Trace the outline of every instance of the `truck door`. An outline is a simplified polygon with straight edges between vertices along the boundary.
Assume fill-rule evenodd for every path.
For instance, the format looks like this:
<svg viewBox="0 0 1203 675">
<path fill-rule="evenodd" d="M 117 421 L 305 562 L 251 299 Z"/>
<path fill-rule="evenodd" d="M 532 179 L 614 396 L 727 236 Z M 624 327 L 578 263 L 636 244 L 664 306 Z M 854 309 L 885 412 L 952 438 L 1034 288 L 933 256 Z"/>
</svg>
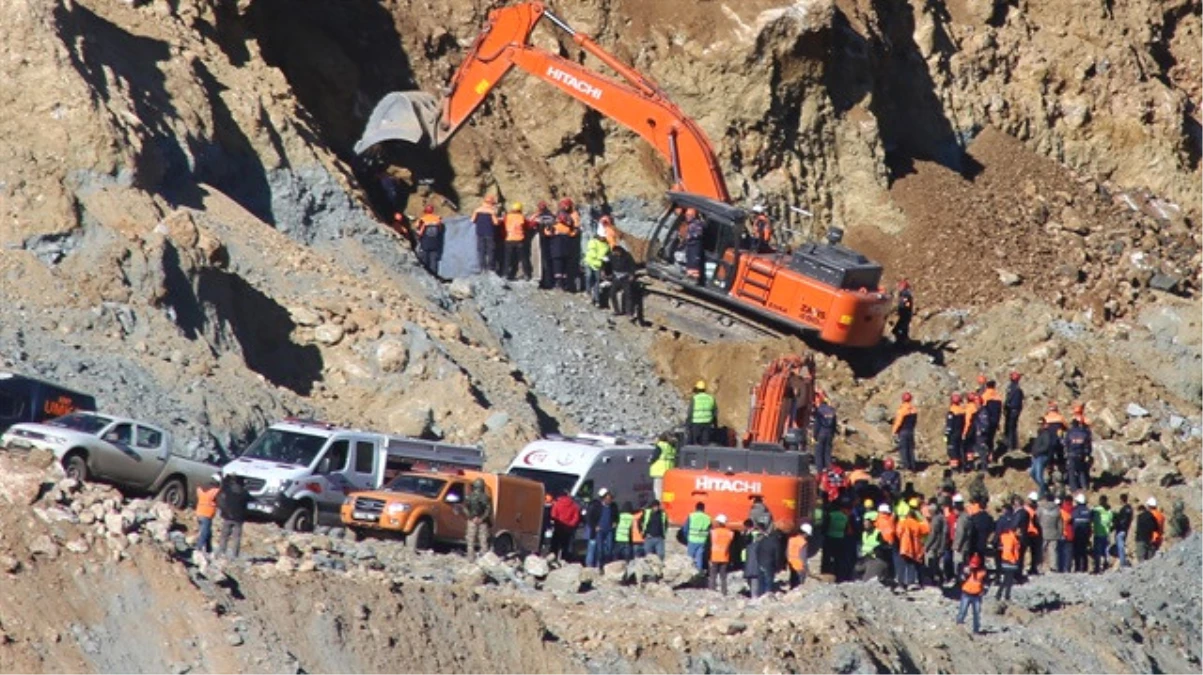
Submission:
<svg viewBox="0 0 1203 675">
<path fill-rule="evenodd" d="M 379 487 L 376 481 L 375 462 L 377 455 L 377 445 L 373 441 L 360 439 L 354 442 L 353 454 L 347 475 L 348 483 L 348 491 L 371 490 Z"/>
<path fill-rule="evenodd" d="M 135 465 L 135 479 L 133 484 L 141 488 L 150 488 L 163 472 L 170 457 L 170 448 L 165 446 L 168 442 L 166 434 L 156 429 L 142 425 L 135 425 L 133 446 L 140 459 Z"/>
<path fill-rule="evenodd" d="M 439 510 L 440 516 L 436 529 L 436 533 L 441 540 L 463 541 L 466 536 L 467 517 L 464 508 L 464 502 L 467 492 L 467 484 L 461 480 L 451 481 L 442 498 L 443 504 Z"/>
<path fill-rule="evenodd" d="M 354 489 L 349 487 L 347 474 L 350 450 L 350 441 L 341 438 L 330 443 L 323 457 L 318 464 L 318 469 L 326 483 L 326 489 L 317 496 L 319 509 L 325 512 L 336 511 L 341 505 L 346 493 Z"/>
<path fill-rule="evenodd" d="M 105 447 L 91 454 L 90 461 L 93 470 L 99 475 L 123 483 L 140 484 L 140 477 L 148 471 L 144 465 L 146 459 L 134 446 L 134 425 L 130 423 L 117 423 L 103 432 L 100 439 Z"/>
</svg>

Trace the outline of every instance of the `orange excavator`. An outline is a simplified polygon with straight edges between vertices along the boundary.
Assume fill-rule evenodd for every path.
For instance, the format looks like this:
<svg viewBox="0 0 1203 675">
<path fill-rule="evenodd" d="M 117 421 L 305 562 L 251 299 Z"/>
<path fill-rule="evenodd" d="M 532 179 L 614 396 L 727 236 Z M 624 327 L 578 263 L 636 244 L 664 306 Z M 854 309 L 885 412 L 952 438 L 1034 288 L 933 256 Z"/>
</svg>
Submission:
<svg viewBox="0 0 1203 675">
<path fill-rule="evenodd" d="M 815 366 L 813 358 L 790 355 L 774 360 L 766 369 L 759 383 L 752 389 L 748 428 L 743 439 L 745 447 L 685 446 L 679 451 L 677 465 L 665 473 L 662 500 L 670 522 L 678 526 L 683 524 L 698 502 L 703 502 L 712 517 L 722 512 L 737 529 L 752 514 L 753 500 L 759 498 L 773 521 L 786 530 L 812 518 L 817 496 L 815 478 L 810 474 L 806 427 L 810 420 L 813 401 Z"/>
<path fill-rule="evenodd" d="M 393 92 L 384 97 L 373 111 L 364 134 L 354 149 L 360 153 L 383 141 L 402 141 L 436 147 L 447 142 L 510 71 L 517 67 L 628 128 L 653 145 L 669 164 L 673 189 L 668 194 L 670 204 L 655 228 L 645 261 L 648 274 L 726 308 L 818 336 L 826 342 L 853 347 L 869 347 L 878 344 L 891 306 L 891 297 L 878 287 L 883 268 L 839 244 L 838 236 L 825 243 L 809 243 L 785 253 L 748 237 L 748 213 L 732 205 L 717 157 L 706 135 L 653 81 L 623 63 L 539 2 L 527 2 L 492 10 L 485 28 L 475 41 L 440 100 L 424 92 Z M 619 77 L 596 73 L 582 65 L 531 45 L 529 36 L 544 17 Z M 682 220 L 687 209 L 695 209 L 705 222 L 702 276 L 688 276 L 685 264 Z"/>
</svg>

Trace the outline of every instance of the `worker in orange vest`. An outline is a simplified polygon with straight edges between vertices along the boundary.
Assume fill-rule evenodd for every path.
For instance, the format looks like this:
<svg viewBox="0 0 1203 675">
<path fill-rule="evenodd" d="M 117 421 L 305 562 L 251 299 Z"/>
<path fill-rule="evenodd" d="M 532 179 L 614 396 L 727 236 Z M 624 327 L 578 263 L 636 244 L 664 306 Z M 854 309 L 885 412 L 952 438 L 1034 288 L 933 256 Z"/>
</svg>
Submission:
<svg viewBox="0 0 1203 675">
<path fill-rule="evenodd" d="M 527 236 L 530 231 L 530 224 L 523 212 L 523 205 L 519 202 L 513 202 L 503 221 L 504 237 L 505 242 L 504 247 L 506 267 L 506 279 L 515 280 L 521 262 L 522 271 L 524 280 L 530 280 L 532 276 L 531 262 L 528 256 L 524 258 L 523 254 L 525 249 Z"/>
<path fill-rule="evenodd" d="M 962 592 L 956 621 L 957 625 L 963 625 L 967 612 L 971 607 L 973 614 L 973 634 L 980 634 L 980 619 L 982 600 L 986 590 L 987 574 L 980 554 L 974 553 L 971 557 L 968 565 L 963 574 Z"/>
<path fill-rule="evenodd" d="M 601 207 L 601 215 L 598 222 L 604 237 L 608 245 L 611 249 L 615 248 L 621 239 L 621 234 L 615 224 L 612 214 L 612 209 L 607 203 Z"/>
<path fill-rule="evenodd" d="M 714 526 L 710 531 L 710 557 L 708 585 L 710 590 L 716 590 L 716 585 L 720 586 L 722 595 L 727 595 L 727 578 L 730 559 L 730 551 L 734 533 L 727 525 L 727 517 L 723 514 L 718 514 L 714 520 Z"/>
<path fill-rule="evenodd" d="M 489 271 L 494 271 L 497 266 L 496 255 L 496 231 L 501 226 L 501 221 L 497 214 L 497 205 L 495 196 L 489 195 L 484 198 L 482 204 L 473 213 L 471 218 L 474 225 L 477 243 L 477 258 L 479 269 L 482 274 Z"/>
<path fill-rule="evenodd" d="M 772 242 L 773 232 L 771 222 L 766 212 L 767 210 L 765 206 L 761 204 L 753 205 L 752 234 L 752 251 L 756 253 L 764 253 L 772 251 Z"/>
<path fill-rule="evenodd" d="M 416 232 L 420 246 L 420 258 L 421 262 L 428 272 L 437 276 L 444 243 L 444 233 L 445 227 L 441 218 L 435 214 L 433 205 L 426 205 L 423 210 L 423 214 L 418 220 L 416 226 Z"/>
<path fill-rule="evenodd" d="M 914 435 L 917 422 L 917 410 L 912 402 L 912 393 L 904 392 L 901 398 L 902 402 L 896 412 L 892 428 L 892 432 L 896 439 L 896 443 L 899 451 L 903 470 L 910 471 L 915 471 L 916 467 L 914 451 Z"/>
<path fill-rule="evenodd" d="M 638 558 L 645 557 L 646 553 L 644 545 L 645 538 L 642 529 L 642 525 L 644 513 L 647 508 L 647 504 L 641 501 L 639 509 L 635 512 L 631 530 L 631 542 L 633 549 L 633 557 Z"/>
<path fill-rule="evenodd" d="M 921 503 L 918 497 L 911 497 L 907 504 L 909 508 L 905 516 L 900 519 L 896 526 L 899 556 L 901 567 L 897 581 L 899 588 L 915 590 L 920 588 L 919 570 L 923 562 L 925 550 L 925 538 L 931 530 L 930 525 L 922 518 Z"/>
<path fill-rule="evenodd" d="M 196 513 L 198 520 L 198 534 L 194 548 L 207 554 L 211 553 L 212 524 L 217 512 L 217 499 L 220 489 L 220 474 L 215 474 L 203 485 L 197 487 Z"/>
<path fill-rule="evenodd" d="M 1003 530 L 999 538 L 1002 580 L 997 590 L 996 599 L 1002 601 L 1004 594 L 1007 601 L 1011 601 L 1011 589 L 1020 570 L 1020 543 L 1019 536 L 1013 528 L 1008 528 Z"/>
<path fill-rule="evenodd" d="M 787 543 L 787 562 L 789 569 L 789 588 L 793 589 L 804 583 L 807 575 L 807 563 L 809 540 L 813 531 L 812 525 L 805 523 L 800 526 L 798 531 L 790 537 Z"/>
<path fill-rule="evenodd" d="M 997 384 L 995 380 L 987 380 L 981 394 L 982 406 L 988 411 L 989 421 L 985 439 L 978 439 L 983 441 L 988 453 L 994 454 L 996 450 L 996 439 L 1003 413 L 1003 398 L 997 389 Z M 990 461 L 986 457 L 985 462 Z"/>
<path fill-rule="evenodd" d="M 1166 531 L 1166 517 L 1163 511 L 1158 507 L 1156 499 L 1151 496 L 1147 501 L 1148 510 L 1155 520 L 1156 525 L 1151 534 L 1149 547 L 1150 551 L 1150 557 L 1157 553 L 1165 539 Z"/>
<path fill-rule="evenodd" d="M 963 408 L 964 418 L 962 437 L 963 466 L 967 471 L 972 470 L 976 456 L 975 450 L 977 441 L 975 430 L 975 419 L 980 408 L 981 398 L 976 392 L 971 392 L 966 395 L 967 402 Z"/>
</svg>

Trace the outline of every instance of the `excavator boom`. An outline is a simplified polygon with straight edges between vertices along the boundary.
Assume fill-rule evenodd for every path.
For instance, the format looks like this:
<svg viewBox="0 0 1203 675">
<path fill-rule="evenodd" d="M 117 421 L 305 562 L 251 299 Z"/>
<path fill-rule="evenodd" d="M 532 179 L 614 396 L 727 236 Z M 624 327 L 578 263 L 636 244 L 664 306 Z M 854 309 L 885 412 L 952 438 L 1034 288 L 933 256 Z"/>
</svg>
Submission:
<svg viewBox="0 0 1203 675">
<path fill-rule="evenodd" d="M 629 128 L 653 145 L 670 164 L 674 186 L 726 203 L 730 199 L 715 153 L 704 133 L 654 83 L 601 48 L 591 37 L 580 33 L 536 1 L 497 9 L 490 12 L 488 25 L 479 36 L 450 83 L 445 97 L 439 102 L 423 92 L 395 92 L 386 96 L 373 111 L 363 137 L 354 147 L 358 153 L 384 140 L 400 140 L 437 146 L 445 143 L 471 117 L 501 80 L 516 67 L 552 85 L 600 113 Z M 530 45 L 530 34 L 543 17 L 565 32 L 585 51 L 597 58 L 617 73 L 621 80 L 592 71 L 579 64 Z"/>
</svg>

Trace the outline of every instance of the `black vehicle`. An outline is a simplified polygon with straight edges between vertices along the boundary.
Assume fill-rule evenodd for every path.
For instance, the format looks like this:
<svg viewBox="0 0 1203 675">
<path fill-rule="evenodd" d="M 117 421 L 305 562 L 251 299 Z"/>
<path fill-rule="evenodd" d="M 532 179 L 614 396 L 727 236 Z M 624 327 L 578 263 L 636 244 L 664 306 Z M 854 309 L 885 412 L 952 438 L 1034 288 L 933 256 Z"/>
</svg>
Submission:
<svg viewBox="0 0 1203 675">
<path fill-rule="evenodd" d="M 0 433 L 17 423 L 37 423 L 62 416 L 78 410 L 89 411 L 96 411 L 95 400 L 93 396 L 75 391 L 41 380 L 11 373 L 0 372 Z"/>
</svg>

